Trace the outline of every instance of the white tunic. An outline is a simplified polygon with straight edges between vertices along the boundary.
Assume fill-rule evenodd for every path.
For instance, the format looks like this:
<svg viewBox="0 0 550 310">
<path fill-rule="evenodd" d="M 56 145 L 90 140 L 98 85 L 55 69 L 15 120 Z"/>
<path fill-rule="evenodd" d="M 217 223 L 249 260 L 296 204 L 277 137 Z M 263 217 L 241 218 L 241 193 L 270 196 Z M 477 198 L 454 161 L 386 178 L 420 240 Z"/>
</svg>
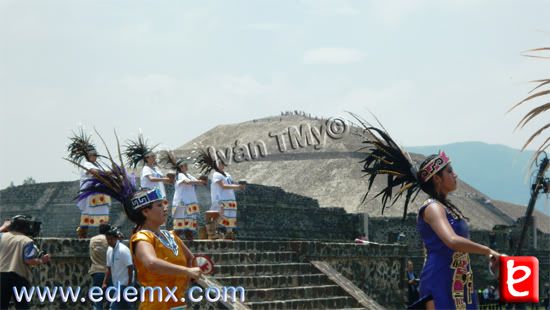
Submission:
<svg viewBox="0 0 550 310">
<path fill-rule="evenodd" d="M 143 188 L 147 188 L 151 189 L 158 188 L 161 192 L 164 197 L 166 197 L 165 187 L 163 182 L 154 182 L 149 180 L 148 176 L 154 177 L 157 178 L 162 178 L 165 176 L 164 175 L 160 169 L 156 166 L 152 168 L 150 166 L 146 165 L 143 168 L 141 175 L 141 179 L 140 180 L 142 189 Z"/>
<path fill-rule="evenodd" d="M 185 175 L 184 173 L 178 173 L 176 183 L 174 196 L 173 201 L 173 206 L 185 205 L 198 202 L 195 190 L 195 185 L 186 183 L 184 182 L 197 181 L 195 177 L 190 174 Z"/>
<path fill-rule="evenodd" d="M 224 189 L 218 181 L 223 181 L 223 183 L 228 184 L 233 184 L 233 180 L 229 173 L 225 172 L 226 176 L 225 176 L 220 173 L 216 171 L 213 175 L 211 186 L 211 197 L 212 203 L 211 210 L 219 210 L 219 202 L 226 200 L 236 200 L 235 193 L 233 189 Z"/>
<path fill-rule="evenodd" d="M 83 189 L 84 183 L 87 180 L 92 178 L 92 175 L 88 173 L 88 170 L 96 169 L 96 170 L 100 169 L 96 165 L 86 160 L 81 164 L 85 169 L 80 169 L 80 189 Z"/>
</svg>

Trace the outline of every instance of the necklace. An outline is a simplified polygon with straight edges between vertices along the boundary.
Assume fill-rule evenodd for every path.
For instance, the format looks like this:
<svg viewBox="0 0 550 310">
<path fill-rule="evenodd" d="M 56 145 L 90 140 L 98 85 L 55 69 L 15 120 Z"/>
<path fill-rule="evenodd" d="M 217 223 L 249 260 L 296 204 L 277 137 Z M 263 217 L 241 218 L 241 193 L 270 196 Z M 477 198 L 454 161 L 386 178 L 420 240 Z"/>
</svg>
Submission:
<svg viewBox="0 0 550 310">
<path fill-rule="evenodd" d="M 150 230 L 147 230 L 153 233 L 159 240 L 162 244 L 173 252 L 175 256 L 178 256 L 179 250 L 179 248 L 177 244 L 168 231 L 164 230 L 160 230 L 160 234 L 157 234 L 157 233 Z"/>
</svg>

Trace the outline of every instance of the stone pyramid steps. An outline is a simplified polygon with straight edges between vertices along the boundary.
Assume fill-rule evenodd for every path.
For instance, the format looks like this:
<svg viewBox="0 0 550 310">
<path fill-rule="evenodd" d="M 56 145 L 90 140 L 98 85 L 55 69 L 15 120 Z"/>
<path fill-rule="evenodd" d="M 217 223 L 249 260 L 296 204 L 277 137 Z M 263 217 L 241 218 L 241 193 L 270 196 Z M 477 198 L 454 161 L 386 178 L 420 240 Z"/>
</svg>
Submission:
<svg viewBox="0 0 550 310">
<path fill-rule="evenodd" d="M 217 276 L 213 279 L 227 285 L 236 286 L 242 286 L 250 289 L 294 287 L 303 286 L 310 286 L 332 284 L 332 283 L 326 275 L 320 273 L 316 274 L 283 275 L 242 276 L 221 277 Z"/>
<path fill-rule="evenodd" d="M 270 263 L 274 262 L 283 263 L 291 263 L 297 261 L 297 255 L 295 252 L 285 251 L 280 251 L 276 252 L 235 252 L 213 253 L 194 253 L 197 254 L 204 254 L 208 255 L 212 259 L 215 264 L 226 265 L 255 264 L 262 263 Z"/>
<path fill-rule="evenodd" d="M 223 286 L 243 287 L 245 291 L 245 298 L 244 305 L 252 309 L 327 309 L 360 308 L 359 302 L 342 288 L 308 261 L 304 261 L 297 252 L 291 250 L 292 244 L 286 242 L 240 241 L 196 241 L 190 244 L 190 249 L 196 254 L 204 254 L 210 256 L 215 265 L 216 273 L 210 278 Z"/>
<path fill-rule="evenodd" d="M 305 273 L 315 272 L 316 269 L 308 263 L 293 263 L 279 264 L 268 263 L 264 264 L 251 264 L 229 265 L 216 265 L 216 274 L 219 275 L 228 275 L 226 276 L 237 275 L 241 276 L 250 275 L 271 275 L 276 274 L 295 275 Z"/>
<path fill-rule="evenodd" d="M 339 309 L 356 307 L 357 302 L 352 297 L 346 296 L 332 296 L 334 297 L 314 298 L 306 298 L 283 300 L 278 300 L 258 302 L 247 302 L 246 305 L 253 309 L 269 310 L 274 309 Z"/>
<path fill-rule="evenodd" d="M 236 241 L 216 240 L 196 240 L 192 242 L 185 242 L 194 253 L 199 253 L 203 252 L 208 253 L 243 252 L 259 252 L 288 251 L 289 242 L 258 241 L 254 241 L 240 240 Z"/>
<path fill-rule="evenodd" d="M 332 284 L 327 285 L 309 286 L 296 286 L 277 288 L 260 288 L 248 289 L 246 292 L 247 300 L 251 302 L 259 302 L 267 300 L 285 300 L 319 298 L 326 296 L 332 296 L 345 295 L 345 293 L 338 285 Z"/>
</svg>

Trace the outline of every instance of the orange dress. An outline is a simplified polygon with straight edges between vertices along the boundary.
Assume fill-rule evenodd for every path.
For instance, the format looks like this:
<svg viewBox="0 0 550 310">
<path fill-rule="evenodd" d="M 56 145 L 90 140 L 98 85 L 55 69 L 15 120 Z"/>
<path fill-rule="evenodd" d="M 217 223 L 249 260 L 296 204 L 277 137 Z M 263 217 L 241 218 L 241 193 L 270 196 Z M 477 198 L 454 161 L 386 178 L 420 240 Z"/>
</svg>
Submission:
<svg viewBox="0 0 550 310">
<path fill-rule="evenodd" d="M 168 309 L 176 307 L 181 307 L 185 305 L 184 298 L 189 285 L 189 277 L 182 275 L 162 275 L 151 273 L 135 255 L 134 248 L 138 241 L 149 242 L 154 248 L 158 258 L 177 265 L 188 266 L 188 262 L 183 250 L 184 245 L 180 238 L 175 236 L 173 232 L 163 231 L 163 233 L 170 237 L 173 242 L 174 250 L 170 249 L 170 243 L 161 241 L 153 232 L 146 230 L 141 230 L 134 234 L 130 240 L 130 247 L 137 275 L 137 279 L 142 287 L 159 287 L 162 291 L 162 301 L 158 302 L 159 294 L 159 290 L 144 290 L 145 294 L 144 300 L 140 305 L 139 309 Z M 173 287 L 177 287 L 175 294 L 177 301 L 175 301 L 171 297 L 167 302 L 164 301 L 169 295 L 165 287 L 169 287 L 173 291 Z M 149 302 L 149 296 L 152 292 L 154 302 Z M 177 251 L 175 246 L 177 244 Z M 140 294 L 141 288 L 138 292 Z"/>
</svg>

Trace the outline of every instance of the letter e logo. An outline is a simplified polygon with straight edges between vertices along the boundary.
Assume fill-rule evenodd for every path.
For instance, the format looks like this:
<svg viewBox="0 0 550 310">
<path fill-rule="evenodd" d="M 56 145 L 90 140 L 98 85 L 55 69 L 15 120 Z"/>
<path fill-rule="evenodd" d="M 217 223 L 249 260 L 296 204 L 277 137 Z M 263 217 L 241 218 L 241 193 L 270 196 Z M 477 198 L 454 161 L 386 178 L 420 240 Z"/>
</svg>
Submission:
<svg viewBox="0 0 550 310">
<path fill-rule="evenodd" d="M 532 256 L 500 256 L 500 280 L 500 294 L 501 298 L 504 302 L 517 303 L 539 303 L 539 263 L 537 258 Z"/>
</svg>

